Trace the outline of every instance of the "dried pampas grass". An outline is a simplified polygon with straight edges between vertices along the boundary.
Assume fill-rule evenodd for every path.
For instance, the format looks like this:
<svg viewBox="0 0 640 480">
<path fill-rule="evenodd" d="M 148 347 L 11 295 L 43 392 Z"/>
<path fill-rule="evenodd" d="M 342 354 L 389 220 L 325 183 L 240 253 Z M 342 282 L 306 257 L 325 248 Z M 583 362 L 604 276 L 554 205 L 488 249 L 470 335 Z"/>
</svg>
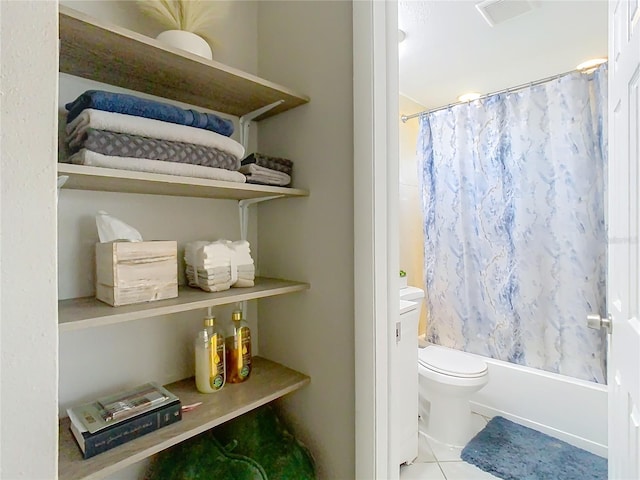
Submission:
<svg viewBox="0 0 640 480">
<path fill-rule="evenodd" d="M 221 17 L 223 13 L 220 8 L 223 4 L 218 2 L 203 0 L 138 0 L 138 3 L 143 12 L 147 14 L 167 27 L 173 29 L 186 31 L 204 36 L 210 33 L 207 30 L 213 23 L 215 19 Z"/>
</svg>

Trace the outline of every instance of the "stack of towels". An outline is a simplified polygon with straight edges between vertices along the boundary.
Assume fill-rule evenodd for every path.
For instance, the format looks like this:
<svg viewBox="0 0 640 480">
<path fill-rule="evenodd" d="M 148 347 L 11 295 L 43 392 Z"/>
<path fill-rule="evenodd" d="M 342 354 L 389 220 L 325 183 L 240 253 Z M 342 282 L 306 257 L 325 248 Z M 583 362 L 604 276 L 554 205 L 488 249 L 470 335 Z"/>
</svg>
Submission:
<svg viewBox="0 0 640 480">
<path fill-rule="evenodd" d="M 68 111 L 66 128 L 67 140 L 71 155 L 67 162 L 78 164 L 110 168 L 195 177 L 243 183 L 247 179 L 238 171 L 245 152 L 243 146 L 229 137 L 233 132 L 233 123 L 214 114 L 182 109 L 176 106 L 129 95 L 90 89 L 65 106 Z"/>
<path fill-rule="evenodd" d="M 205 241 L 198 241 L 187 243 L 185 247 L 185 257 L 187 279 L 190 286 L 197 287 L 209 292 L 216 292 L 227 290 L 231 287 L 254 287 L 255 273 L 254 263 L 250 253 L 250 244 L 246 241 L 238 241 L 218 240 L 213 242 Z"/>
<path fill-rule="evenodd" d="M 247 182 L 252 183 L 281 186 L 290 186 L 293 166 L 293 161 L 283 158 L 273 157 L 258 153 L 253 153 L 243 160 L 239 171 L 243 173 L 247 176 Z"/>
</svg>

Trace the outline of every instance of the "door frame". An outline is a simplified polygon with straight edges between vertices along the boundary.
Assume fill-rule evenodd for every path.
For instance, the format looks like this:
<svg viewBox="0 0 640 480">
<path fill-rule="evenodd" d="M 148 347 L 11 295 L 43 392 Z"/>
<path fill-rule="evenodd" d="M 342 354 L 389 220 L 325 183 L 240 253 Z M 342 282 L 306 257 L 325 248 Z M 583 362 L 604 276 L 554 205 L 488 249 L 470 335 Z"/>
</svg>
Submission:
<svg viewBox="0 0 640 480">
<path fill-rule="evenodd" d="M 398 122 L 399 74 L 397 48 L 397 0 L 354 0 L 353 5 L 354 146 L 354 234 L 355 370 L 355 403 L 356 479 L 398 478 L 398 468 L 394 464 L 393 440 L 390 425 L 392 399 L 389 376 L 391 361 L 392 320 L 398 315 L 396 306 L 398 295 L 397 271 L 399 267 L 398 236 Z"/>
<path fill-rule="evenodd" d="M 396 322 L 399 316 L 398 302 L 399 298 L 399 232 L 398 210 L 399 200 L 399 126 L 398 5 L 397 1 L 358 0 L 353 2 L 354 144 L 354 213 L 355 403 L 356 479 L 398 478 L 399 472 L 392 425 L 393 403 L 390 374 L 393 351 L 390 347 Z"/>
</svg>

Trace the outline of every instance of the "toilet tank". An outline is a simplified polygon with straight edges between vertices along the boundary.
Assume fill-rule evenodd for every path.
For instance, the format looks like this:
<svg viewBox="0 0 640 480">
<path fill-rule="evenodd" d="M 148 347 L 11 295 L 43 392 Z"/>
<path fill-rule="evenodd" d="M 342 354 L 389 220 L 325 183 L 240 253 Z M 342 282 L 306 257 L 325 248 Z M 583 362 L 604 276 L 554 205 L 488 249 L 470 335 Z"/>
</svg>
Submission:
<svg viewBox="0 0 640 480">
<path fill-rule="evenodd" d="M 423 290 L 417 287 L 412 286 L 408 286 L 400 289 L 400 299 L 410 301 L 419 302 L 423 299 L 425 295 Z"/>
</svg>

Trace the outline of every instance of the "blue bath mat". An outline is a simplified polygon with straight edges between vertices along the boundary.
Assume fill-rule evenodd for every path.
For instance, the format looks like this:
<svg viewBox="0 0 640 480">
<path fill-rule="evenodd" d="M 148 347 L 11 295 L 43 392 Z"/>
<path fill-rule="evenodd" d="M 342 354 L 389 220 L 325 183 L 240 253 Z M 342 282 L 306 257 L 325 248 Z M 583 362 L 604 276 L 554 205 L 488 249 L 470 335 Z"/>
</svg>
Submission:
<svg viewBox="0 0 640 480">
<path fill-rule="evenodd" d="M 607 480 L 607 460 L 603 458 L 537 431 L 512 422 L 497 415 L 463 448 L 461 459 L 504 480 Z"/>
</svg>

